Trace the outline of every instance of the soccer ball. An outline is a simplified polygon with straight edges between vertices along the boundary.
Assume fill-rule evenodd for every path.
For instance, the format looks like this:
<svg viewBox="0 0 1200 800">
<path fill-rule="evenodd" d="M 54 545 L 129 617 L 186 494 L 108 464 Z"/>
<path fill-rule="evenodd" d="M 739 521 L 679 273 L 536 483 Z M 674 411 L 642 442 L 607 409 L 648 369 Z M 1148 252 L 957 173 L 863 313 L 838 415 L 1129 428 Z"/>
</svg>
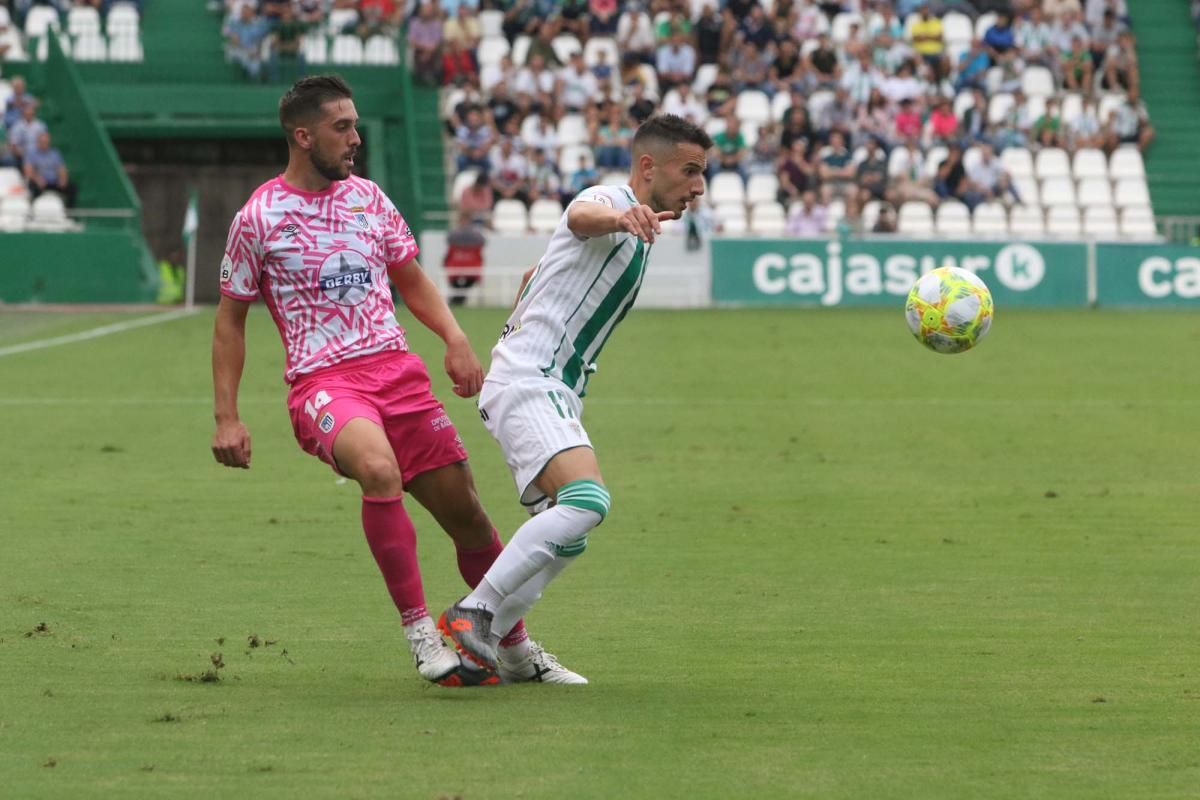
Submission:
<svg viewBox="0 0 1200 800">
<path fill-rule="evenodd" d="M 956 267 L 947 266 L 935 269 L 919 278 L 909 292 L 905 308 L 908 325 L 915 338 L 925 346 L 939 353 L 959 353 L 971 349 L 987 334 L 993 320 L 993 301 L 989 290 L 982 280 L 971 271 Z"/>
</svg>

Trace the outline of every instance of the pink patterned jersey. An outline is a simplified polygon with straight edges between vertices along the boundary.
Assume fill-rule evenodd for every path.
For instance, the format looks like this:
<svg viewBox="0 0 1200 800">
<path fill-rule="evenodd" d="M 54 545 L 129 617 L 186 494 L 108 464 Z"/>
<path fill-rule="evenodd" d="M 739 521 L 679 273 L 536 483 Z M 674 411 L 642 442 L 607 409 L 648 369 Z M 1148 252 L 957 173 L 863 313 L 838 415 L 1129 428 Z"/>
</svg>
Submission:
<svg viewBox="0 0 1200 800">
<path fill-rule="evenodd" d="M 353 358 L 388 350 L 407 351 L 405 333 L 396 320 L 387 275 L 387 268 L 404 264 L 416 256 L 419 250 L 410 229 L 393 204 L 373 182 L 354 176 L 334 183 L 322 193 L 305 192 L 287 185 L 281 175 L 259 187 L 233 220 L 221 266 L 220 291 L 231 298 L 248 301 L 261 295 L 282 336 L 287 356 L 285 379 L 290 385 L 300 375 Z"/>
</svg>

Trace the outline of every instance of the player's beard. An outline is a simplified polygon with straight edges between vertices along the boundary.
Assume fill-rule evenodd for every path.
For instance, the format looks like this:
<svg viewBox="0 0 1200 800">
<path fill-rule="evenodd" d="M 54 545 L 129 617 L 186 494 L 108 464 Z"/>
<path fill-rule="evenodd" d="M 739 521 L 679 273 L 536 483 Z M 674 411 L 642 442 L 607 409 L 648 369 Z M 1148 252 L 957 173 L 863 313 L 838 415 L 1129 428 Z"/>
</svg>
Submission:
<svg viewBox="0 0 1200 800">
<path fill-rule="evenodd" d="M 344 164 L 344 159 L 348 154 L 343 154 L 336 158 L 332 159 L 326 157 L 319 147 L 314 146 L 310 153 L 310 160 L 314 169 L 325 178 L 331 181 L 345 180 L 350 175 L 350 168 Z M 357 154 L 352 151 L 348 156 L 352 157 Z"/>
<path fill-rule="evenodd" d="M 669 211 L 675 214 L 676 220 L 680 217 L 684 208 L 686 208 L 686 203 L 681 207 L 677 209 L 676 204 L 667 202 L 656 192 L 652 192 L 650 198 L 650 206 L 656 212 Z"/>
</svg>

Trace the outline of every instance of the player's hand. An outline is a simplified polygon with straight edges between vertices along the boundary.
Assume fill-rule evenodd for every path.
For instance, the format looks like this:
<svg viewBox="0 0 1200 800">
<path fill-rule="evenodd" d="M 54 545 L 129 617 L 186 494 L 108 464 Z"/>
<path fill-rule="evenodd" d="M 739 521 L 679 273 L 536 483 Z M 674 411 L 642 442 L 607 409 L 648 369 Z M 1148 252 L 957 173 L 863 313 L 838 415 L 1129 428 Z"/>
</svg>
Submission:
<svg viewBox="0 0 1200 800">
<path fill-rule="evenodd" d="M 453 382 L 453 391 L 460 397 L 467 398 L 475 396 L 481 389 L 484 375 L 481 364 L 467 340 L 465 338 L 448 341 L 444 364 L 446 372 Z"/>
<path fill-rule="evenodd" d="M 224 466 L 236 468 L 249 469 L 251 457 L 251 440 L 247 428 L 239 421 L 219 423 L 212 444 L 212 451 L 216 460 Z"/>
<path fill-rule="evenodd" d="M 661 233 L 661 222 L 677 218 L 674 211 L 655 212 L 649 205 L 637 205 L 625 211 L 619 219 L 619 229 L 637 237 L 648 244 L 654 243 L 656 236 Z"/>
</svg>

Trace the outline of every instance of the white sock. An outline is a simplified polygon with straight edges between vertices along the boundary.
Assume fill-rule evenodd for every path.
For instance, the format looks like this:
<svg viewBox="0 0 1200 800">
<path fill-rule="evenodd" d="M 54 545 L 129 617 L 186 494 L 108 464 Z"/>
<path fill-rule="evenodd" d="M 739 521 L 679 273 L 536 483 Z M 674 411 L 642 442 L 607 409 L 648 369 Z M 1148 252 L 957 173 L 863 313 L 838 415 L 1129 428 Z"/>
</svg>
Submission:
<svg viewBox="0 0 1200 800">
<path fill-rule="evenodd" d="M 462 603 L 471 607 L 481 607 L 495 615 L 505 601 L 545 567 L 561 558 L 571 559 L 581 553 L 586 546 L 588 532 L 602 521 L 603 517 L 599 512 L 568 505 L 557 505 L 535 516 L 521 526 L 494 562 L 476 588 Z M 507 631 L 518 617 L 514 617 L 508 627 L 493 625 L 495 631 Z M 542 587 L 536 589 L 539 595 Z"/>
<path fill-rule="evenodd" d="M 556 557 L 553 561 L 546 565 L 515 592 L 506 597 L 495 614 L 492 631 L 509 631 L 522 617 L 526 616 L 531 607 L 540 599 L 547 585 L 578 558 L 576 557 Z"/>
</svg>

